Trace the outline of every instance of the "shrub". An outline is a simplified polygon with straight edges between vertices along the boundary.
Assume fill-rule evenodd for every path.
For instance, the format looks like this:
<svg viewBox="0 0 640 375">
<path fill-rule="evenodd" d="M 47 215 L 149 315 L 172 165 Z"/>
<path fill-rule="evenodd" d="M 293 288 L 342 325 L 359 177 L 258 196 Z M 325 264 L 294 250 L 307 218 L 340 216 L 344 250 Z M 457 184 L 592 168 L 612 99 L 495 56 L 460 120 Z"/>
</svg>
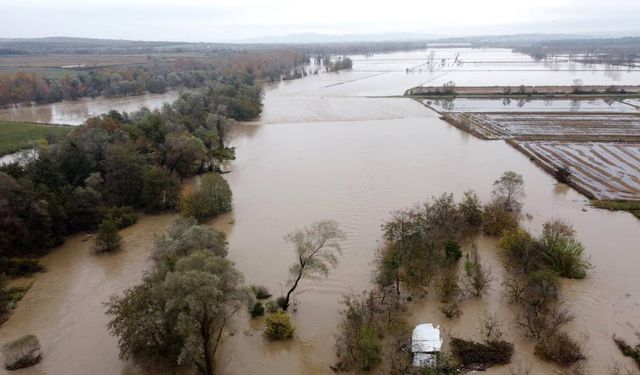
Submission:
<svg viewBox="0 0 640 375">
<path fill-rule="evenodd" d="M 37 259 L 13 258 L 0 258 L 0 270 L 7 276 L 12 277 L 27 276 L 37 272 L 43 272 L 44 268 Z"/>
<path fill-rule="evenodd" d="M 539 268 L 541 261 L 542 253 L 542 249 L 538 242 L 525 230 L 517 227 L 516 229 L 504 232 L 500 239 L 499 246 L 506 251 L 511 262 L 521 268 L 524 273 L 527 273 Z"/>
<path fill-rule="evenodd" d="M 265 311 L 265 308 L 262 302 L 257 301 L 250 309 L 250 314 L 252 318 L 256 318 L 264 315 Z"/>
<path fill-rule="evenodd" d="M 355 354 L 356 360 L 360 369 L 367 371 L 376 366 L 381 360 L 381 345 L 377 331 L 373 325 L 366 324 L 361 326 L 357 333 L 355 349 Z"/>
<path fill-rule="evenodd" d="M 286 297 L 282 296 L 281 296 L 276 299 L 276 304 L 279 308 L 284 310 L 287 303 L 287 301 Z"/>
<path fill-rule="evenodd" d="M 559 220 L 553 220 L 544 224 L 543 231 L 540 241 L 543 251 L 543 259 L 546 265 L 563 277 L 578 279 L 586 278 L 586 272 L 591 266 L 589 262 L 583 257 L 584 247 L 575 237 L 575 232 L 569 224 Z"/>
<path fill-rule="evenodd" d="M 505 209 L 503 205 L 497 202 L 485 206 L 483 213 L 483 222 L 484 224 L 483 229 L 486 234 L 497 236 L 502 234 L 505 231 L 510 231 L 516 229 L 518 225 L 517 215 Z"/>
<path fill-rule="evenodd" d="M 448 302 L 454 298 L 459 295 L 460 289 L 458 283 L 458 277 L 455 268 L 446 268 L 441 271 L 437 281 L 437 291 L 441 302 Z"/>
<path fill-rule="evenodd" d="M 135 212 L 132 207 L 126 206 L 121 207 L 113 207 L 107 210 L 104 216 L 104 220 L 110 220 L 115 222 L 118 229 L 123 229 L 132 225 L 136 223 L 138 219 L 138 216 Z"/>
<path fill-rule="evenodd" d="M 640 343 L 634 347 L 626 343 L 623 339 L 613 336 L 613 339 L 617 346 L 619 348 L 623 355 L 632 358 L 640 368 Z"/>
<path fill-rule="evenodd" d="M 265 320 L 265 328 L 264 335 L 266 339 L 273 340 L 285 340 L 291 338 L 293 335 L 294 329 L 291 324 L 289 317 L 286 313 L 282 312 L 276 312 L 268 315 Z"/>
<path fill-rule="evenodd" d="M 487 368 L 497 364 L 504 364 L 509 362 L 514 350 L 513 344 L 502 340 L 489 340 L 482 343 L 460 339 L 455 337 L 451 339 L 450 344 L 453 352 L 464 367 L 483 368 Z"/>
<path fill-rule="evenodd" d="M 453 241 L 448 241 L 445 245 L 445 257 L 447 264 L 451 265 L 456 263 L 462 256 L 462 252 L 460 248 L 459 244 Z"/>
<path fill-rule="evenodd" d="M 573 339 L 565 333 L 561 332 L 550 337 L 545 338 L 537 343 L 535 347 L 535 355 L 547 361 L 550 361 L 558 364 L 562 366 L 568 366 L 586 358 L 582 352 L 581 346 Z"/>
<path fill-rule="evenodd" d="M 447 304 L 441 307 L 440 310 L 443 314 L 443 315 L 449 319 L 459 318 L 462 314 L 462 311 L 461 311 L 456 303 L 452 303 L 454 304 Z"/>
<path fill-rule="evenodd" d="M 277 312 L 280 309 L 278 305 L 275 301 L 271 300 L 269 300 L 264 304 L 266 311 L 266 312 L 273 313 Z"/>
<path fill-rule="evenodd" d="M 262 300 L 270 298 L 272 295 L 265 286 L 257 285 L 253 285 L 250 287 L 255 296 L 258 300 Z"/>
<path fill-rule="evenodd" d="M 464 265 L 465 271 L 465 284 L 468 291 L 476 297 L 480 297 L 485 289 L 488 287 L 492 280 L 492 275 L 490 270 L 486 268 L 485 269 L 481 263 L 475 244 L 468 255 Z"/>
<path fill-rule="evenodd" d="M 437 352 L 437 359 L 435 364 L 426 364 L 420 368 L 420 375 L 457 375 L 461 374 L 459 361 L 452 355 L 448 353 L 444 352 Z"/>
<path fill-rule="evenodd" d="M 39 341 L 35 335 L 26 335 L 6 344 L 2 348 L 2 352 L 4 360 L 4 365 L 7 370 L 15 370 L 36 365 L 41 359 L 41 355 L 42 355 Z"/>
<path fill-rule="evenodd" d="M 100 225 L 96 234 L 94 248 L 95 252 L 109 252 L 117 250 L 121 247 L 121 237 L 118 233 L 118 226 L 116 221 L 108 219 L 105 219 Z"/>
</svg>

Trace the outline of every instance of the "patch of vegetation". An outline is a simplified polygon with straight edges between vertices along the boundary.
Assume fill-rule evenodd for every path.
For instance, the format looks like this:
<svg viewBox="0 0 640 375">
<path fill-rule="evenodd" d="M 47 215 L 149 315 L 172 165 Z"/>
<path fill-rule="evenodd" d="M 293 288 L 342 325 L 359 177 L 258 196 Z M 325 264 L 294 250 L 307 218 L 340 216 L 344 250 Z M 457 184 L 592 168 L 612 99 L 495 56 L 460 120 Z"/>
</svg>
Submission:
<svg viewBox="0 0 640 375">
<path fill-rule="evenodd" d="M 450 342 L 452 352 L 458 359 L 464 368 L 478 370 L 487 368 L 497 364 L 505 364 L 509 362 L 513 353 L 514 348 L 512 344 L 503 340 L 488 340 L 482 343 L 466 340 L 459 338 L 453 337 Z"/>
<path fill-rule="evenodd" d="M 114 251 L 120 249 L 121 245 L 121 237 L 118 232 L 118 223 L 114 220 L 109 219 L 105 219 L 100 225 L 97 232 L 95 236 L 94 251 L 102 253 Z"/>
<path fill-rule="evenodd" d="M 462 311 L 459 308 L 457 303 L 454 303 L 450 304 L 446 304 L 441 307 L 440 310 L 446 318 L 450 319 L 454 319 L 458 318 L 462 315 Z"/>
<path fill-rule="evenodd" d="M 191 216 L 201 223 L 214 217 L 231 210 L 232 206 L 232 194 L 229 186 L 226 180 L 220 175 L 213 173 L 208 173 L 202 177 L 199 188 L 193 193 L 184 197 L 182 204 L 183 214 L 187 217 Z"/>
<path fill-rule="evenodd" d="M 293 337 L 294 329 L 290 321 L 289 316 L 285 313 L 280 311 L 280 312 L 271 313 L 266 317 L 264 322 L 265 326 L 264 337 L 270 340 L 285 340 Z"/>
<path fill-rule="evenodd" d="M 40 141 L 45 140 L 52 142 L 63 138 L 75 128 L 71 126 L 42 124 L 22 122 L 13 122 L 0 120 L 0 156 L 16 152 L 20 150 L 35 147 Z"/>
<path fill-rule="evenodd" d="M 628 344 L 622 339 L 618 337 L 614 336 L 613 339 L 617 346 L 621 350 L 622 354 L 633 359 L 640 368 L 640 343 L 634 347 Z"/>
<path fill-rule="evenodd" d="M 18 301 L 20 301 L 26 293 L 29 290 L 30 286 L 22 287 L 14 287 L 8 288 L 6 284 L 7 282 L 7 276 L 0 274 L 0 324 L 6 320 L 10 313 L 15 307 Z"/>
<path fill-rule="evenodd" d="M 250 287 L 253 292 L 255 295 L 256 299 L 260 300 L 264 300 L 269 298 L 273 295 L 268 291 L 268 288 L 264 286 L 260 285 L 251 285 Z"/>
<path fill-rule="evenodd" d="M 565 333 L 561 332 L 550 337 L 545 338 L 537 343 L 535 347 L 535 354 L 544 360 L 556 363 L 561 366 L 566 367 L 571 365 L 586 358 L 579 343 Z"/>
<path fill-rule="evenodd" d="M 1 349 L 4 360 L 4 367 L 8 370 L 16 370 L 32 366 L 40 362 L 42 354 L 39 341 L 35 335 L 26 335 L 4 345 Z"/>
<path fill-rule="evenodd" d="M 640 201 L 624 201 L 602 200 L 592 200 L 591 203 L 594 207 L 604 209 L 615 211 L 625 211 L 629 212 L 635 216 L 636 218 L 640 219 Z"/>
<path fill-rule="evenodd" d="M 264 315 L 265 311 L 265 308 L 262 302 L 258 301 L 250 308 L 250 314 L 252 318 L 256 318 Z"/>
<path fill-rule="evenodd" d="M 25 258 L 6 258 L 2 257 L 4 258 L 0 258 L 0 269 L 6 276 L 11 277 L 17 277 L 28 276 L 34 273 L 42 272 L 46 269 L 41 265 L 37 259 Z"/>
<path fill-rule="evenodd" d="M 112 221 L 118 229 L 123 229 L 128 227 L 134 224 L 138 221 L 138 216 L 132 207 L 125 206 L 123 207 L 112 207 L 106 210 L 104 217 L 104 220 Z"/>
</svg>

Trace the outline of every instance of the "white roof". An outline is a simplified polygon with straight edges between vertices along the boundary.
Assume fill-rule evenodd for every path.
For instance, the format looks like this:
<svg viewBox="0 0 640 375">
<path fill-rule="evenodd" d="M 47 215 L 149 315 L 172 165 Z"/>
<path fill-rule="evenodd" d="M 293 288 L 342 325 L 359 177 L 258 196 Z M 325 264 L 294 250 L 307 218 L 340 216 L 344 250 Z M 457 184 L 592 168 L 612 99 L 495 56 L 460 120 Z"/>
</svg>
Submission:
<svg viewBox="0 0 640 375">
<path fill-rule="evenodd" d="M 427 353 L 440 351 L 443 343 L 443 341 L 440 336 L 440 329 L 431 324 L 420 324 L 415 327 L 412 334 L 412 347 L 411 349 L 413 353 Z"/>
</svg>

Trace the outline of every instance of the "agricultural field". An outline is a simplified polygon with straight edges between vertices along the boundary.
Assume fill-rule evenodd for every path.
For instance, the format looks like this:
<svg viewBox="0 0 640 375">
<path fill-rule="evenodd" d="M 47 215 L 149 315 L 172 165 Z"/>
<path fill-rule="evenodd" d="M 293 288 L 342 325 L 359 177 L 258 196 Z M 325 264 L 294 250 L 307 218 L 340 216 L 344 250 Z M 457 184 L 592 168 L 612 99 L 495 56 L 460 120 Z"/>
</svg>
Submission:
<svg viewBox="0 0 640 375">
<path fill-rule="evenodd" d="M 518 140 L 509 142 L 532 159 L 547 171 L 553 172 L 566 167 L 571 171 L 570 183 L 578 190 L 595 199 L 602 200 L 613 200 L 640 201 L 640 143 L 572 142 L 550 141 L 527 141 Z"/>
<path fill-rule="evenodd" d="M 545 140 L 568 141 L 603 141 L 640 142 L 640 115 L 633 113 L 540 113 L 460 113 L 447 113 L 442 116 L 451 123 L 483 139 Z"/>
<path fill-rule="evenodd" d="M 16 122 L 0 121 L 0 156 L 13 153 L 22 149 L 33 147 L 41 139 L 50 134 L 57 136 L 62 136 L 68 134 L 73 128 L 72 126 L 56 125 Z"/>
</svg>

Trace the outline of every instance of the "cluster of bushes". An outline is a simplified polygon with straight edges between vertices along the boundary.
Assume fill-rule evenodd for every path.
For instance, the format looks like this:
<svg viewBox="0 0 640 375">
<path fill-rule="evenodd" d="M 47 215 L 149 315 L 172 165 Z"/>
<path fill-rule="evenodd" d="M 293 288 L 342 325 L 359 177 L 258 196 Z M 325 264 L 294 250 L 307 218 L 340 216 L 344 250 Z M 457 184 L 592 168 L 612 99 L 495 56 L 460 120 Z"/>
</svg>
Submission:
<svg viewBox="0 0 640 375">
<path fill-rule="evenodd" d="M 327 56 L 322 59 L 323 66 L 327 72 L 338 72 L 336 71 L 351 69 L 353 65 L 353 61 L 349 58 L 345 56 L 340 57 L 333 61 L 331 60 L 330 56 Z"/>
<path fill-rule="evenodd" d="M 107 313 L 111 318 L 108 327 L 111 333 L 119 337 L 120 354 L 124 358 L 130 358 L 164 364 L 171 367 L 184 366 L 194 366 L 200 373 L 211 375 L 215 370 L 215 356 L 230 320 L 242 307 L 252 305 L 254 300 L 251 290 L 243 285 L 243 276 L 226 257 L 227 243 L 223 234 L 209 227 L 198 225 L 194 218 L 177 218 L 165 234 L 157 238 L 152 257 L 154 261 L 151 271 L 146 274 L 141 284 L 126 290 L 122 296 L 114 297 L 109 301 Z"/>
<path fill-rule="evenodd" d="M 636 345 L 635 347 L 628 344 L 622 339 L 618 337 L 614 336 L 613 339 L 616 345 L 624 356 L 631 357 L 640 368 L 640 344 Z"/>
<path fill-rule="evenodd" d="M 450 341 L 451 351 L 457 357 L 464 369 L 483 370 L 496 364 L 505 364 L 509 362 L 514 350 L 514 345 L 503 340 L 499 340 L 491 339 L 484 342 L 478 342 L 452 337 Z"/>
</svg>

